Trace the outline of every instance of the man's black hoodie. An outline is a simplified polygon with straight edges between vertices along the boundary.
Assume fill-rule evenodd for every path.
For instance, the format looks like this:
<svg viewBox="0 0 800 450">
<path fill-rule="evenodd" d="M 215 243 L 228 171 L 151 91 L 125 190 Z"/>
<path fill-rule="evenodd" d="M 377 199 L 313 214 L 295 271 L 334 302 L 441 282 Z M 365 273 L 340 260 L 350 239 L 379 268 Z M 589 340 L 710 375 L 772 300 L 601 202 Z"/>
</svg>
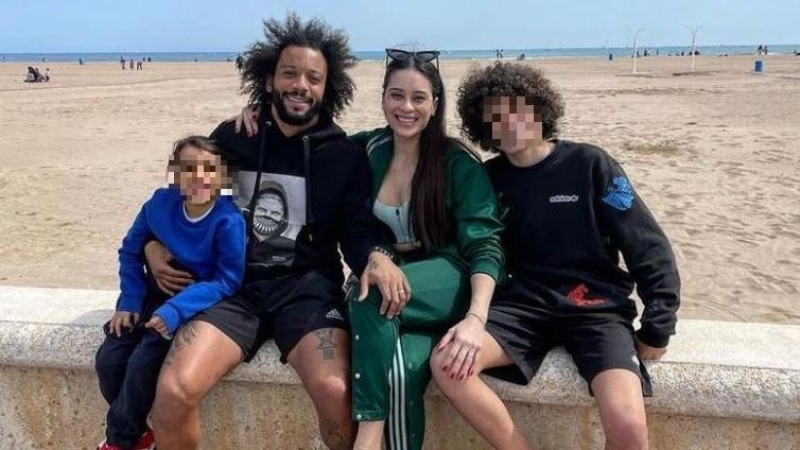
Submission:
<svg viewBox="0 0 800 450">
<path fill-rule="evenodd" d="M 322 272 L 338 283 L 343 283 L 343 272 L 337 244 L 341 244 L 341 249 L 347 263 L 357 275 L 363 271 L 371 248 L 380 242 L 370 207 L 371 175 L 367 154 L 348 139 L 343 131 L 328 117 L 321 115 L 317 124 L 295 136 L 286 137 L 269 114 L 263 114 L 257 135 L 249 137 L 244 133 L 235 133 L 233 122 L 222 122 L 210 135 L 221 148 L 224 156 L 234 169 L 234 199 L 245 215 L 248 225 L 248 234 L 246 282 L 315 270 Z"/>
</svg>

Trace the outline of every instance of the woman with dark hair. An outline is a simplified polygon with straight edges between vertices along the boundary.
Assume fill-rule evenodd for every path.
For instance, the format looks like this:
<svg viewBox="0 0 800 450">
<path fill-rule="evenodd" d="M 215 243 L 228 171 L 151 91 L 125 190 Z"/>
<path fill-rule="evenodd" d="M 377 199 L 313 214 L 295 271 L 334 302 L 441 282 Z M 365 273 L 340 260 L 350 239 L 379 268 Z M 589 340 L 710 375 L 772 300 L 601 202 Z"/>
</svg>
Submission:
<svg viewBox="0 0 800 450">
<path fill-rule="evenodd" d="M 365 276 L 361 280 L 361 290 L 353 289 L 349 296 L 352 360 L 353 419 L 360 423 L 354 449 L 380 449 L 385 430 L 387 449 L 421 449 L 425 425 L 423 395 L 431 377 L 428 361 L 434 346 L 446 356 L 449 376 L 462 379 L 473 373 L 473 364 L 481 350 L 481 341 L 490 300 L 496 283 L 503 275 L 504 258 L 500 245 L 501 226 L 491 185 L 479 158 L 445 131 L 445 91 L 438 68 L 438 51 L 411 52 L 387 48 L 387 67 L 383 83 L 382 107 L 388 126 L 349 137 L 365 148 L 370 158 L 373 181 L 373 212 L 382 224 L 385 240 L 393 244 L 394 258 L 405 274 L 409 286 L 395 292 L 367 291 Z M 253 111 L 245 110 L 240 117 L 249 133 L 254 130 Z"/>
<path fill-rule="evenodd" d="M 355 134 L 351 139 L 365 147 L 370 158 L 373 175 L 373 212 L 385 226 L 385 236 L 394 246 L 401 267 L 413 292 L 406 303 L 391 303 L 376 292 L 361 292 L 359 299 L 350 302 L 353 409 L 354 419 L 360 423 L 355 449 L 379 449 L 385 427 L 387 448 L 422 448 L 424 429 L 423 395 L 431 376 L 427 361 L 435 344 L 449 355 L 447 365 L 450 376 L 461 378 L 467 377 L 478 352 L 489 303 L 496 283 L 502 274 L 504 261 L 499 239 L 500 227 L 490 182 L 478 158 L 445 132 L 445 91 L 436 63 L 438 52 L 408 52 L 389 49 L 387 53 L 388 63 L 383 85 L 382 104 L 388 127 Z"/>
</svg>

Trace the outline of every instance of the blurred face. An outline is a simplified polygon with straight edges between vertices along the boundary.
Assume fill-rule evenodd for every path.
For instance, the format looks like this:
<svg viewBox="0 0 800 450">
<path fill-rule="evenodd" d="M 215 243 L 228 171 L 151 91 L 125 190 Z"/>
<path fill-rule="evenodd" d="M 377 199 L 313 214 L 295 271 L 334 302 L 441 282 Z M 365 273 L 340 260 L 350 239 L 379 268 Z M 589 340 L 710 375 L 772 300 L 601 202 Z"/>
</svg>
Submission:
<svg viewBox="0 0 800 450">
<path fill-rule="evenodd" d="M 274 110 L 280 120 L 290 125 L 297 126 L 308 125 L 317 117 L 323 101 L 326 86 L 327 70 L 327 63 L 321 52 L 307 47 L 289 46 L 283 50 L 277 64 L 274 76 L 267 79 L 266 84 L 267 90 L 272 93 L 272 102 Z"/>
<path fill-rule="evenodd" d="M 383 96 L 382 105 L 387 122 L 397 137 L 417 139 L 432 117 L 436 113 L 435 98 L 433 97 L 431 84 L 423 74 L 413 69 L 402 69 L 394 72 L 389 79 Z"/>
<path fill-rule="evenodd" d="M 491 130 L 492 145 L 507 154 L 512 155 L 542 142 L 542 133 L 541 113 L 536 111 L 535 106 L 522 97 L 489 97 L 484 106 L 484 120 L 487 130 Z"/>
<path fill-rule="evenodd" d="M 255 207 L 253 224 L 254 232 L 257 238 L 262 241 L 269 239 L 281 234 L 286 229 L 287 223 L 287 210 L 285 201 L 277 191 L 269 190 L 261 193 Z"/>
<path fill-rule="evenodd" d="M 200 206 L 206 205 L 212 201 L 220 195 L 220 190 L 224 187 L 225 169 L 219 156 L 197 148 L 193 146 L 186 146 L 180 152 L 179 159 L 176 163 L 174 169 L 178 185 L 182 193 L 191 205 Z"/>
</svg>

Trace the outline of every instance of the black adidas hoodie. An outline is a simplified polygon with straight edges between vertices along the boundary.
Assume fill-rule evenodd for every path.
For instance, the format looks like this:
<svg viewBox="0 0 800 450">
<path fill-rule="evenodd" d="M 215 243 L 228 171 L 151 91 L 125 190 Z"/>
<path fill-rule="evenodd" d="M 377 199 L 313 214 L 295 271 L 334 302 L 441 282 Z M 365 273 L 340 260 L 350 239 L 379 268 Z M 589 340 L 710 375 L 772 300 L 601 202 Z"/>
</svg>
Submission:
<svg viewBox="0 0 800 450">
<path fill-rule="evenodd" d="M 210 134 L 234 169 L 234 200 L 246 216 L 248 227 L 246 282 L 315 270 L 322 272 L 338 284 L 343 283 L 343 272 L 338 243 L 350 268 L 358 275 L 363 271 L 371 248 L 380 242 L 370 207 L 371 175 L 367 154 L 347 138 L 345 133 L 328 117 L 320 116 L 318 124 L 293 137 L 286 137 L 274 122 L 270 114 L 263 114 L 257 135 L 249 137 L 244 133 L 235 133 L 233 122 L 223 122 Z"/>
<path fill-rule="evenodd" d="M 530 299 L 531 305 L 565 315 L 586 312 L 621 312 L 632 317 L 636 315 L 635 305 L 629 298 L 635 286 L 645 306 L 638 335 L 643 342 L 653 347 L 665 347 L 674 333 L 680 299 L 680 280 L 674 255 L 667 237 L 633 187 L 621 166 L 607 153 L 596 146 L 568 141 L 556 141 L 555 149 L 545 159 L 530 167 L 514 167 L 503 153 L 485 164 L 498 197 L 502 220 L 505 226 L 503 241 L 509 273 L 537 296 Z M 620 254 L 624 259 L 626 269 L 620 268 Z"/>
</svg>

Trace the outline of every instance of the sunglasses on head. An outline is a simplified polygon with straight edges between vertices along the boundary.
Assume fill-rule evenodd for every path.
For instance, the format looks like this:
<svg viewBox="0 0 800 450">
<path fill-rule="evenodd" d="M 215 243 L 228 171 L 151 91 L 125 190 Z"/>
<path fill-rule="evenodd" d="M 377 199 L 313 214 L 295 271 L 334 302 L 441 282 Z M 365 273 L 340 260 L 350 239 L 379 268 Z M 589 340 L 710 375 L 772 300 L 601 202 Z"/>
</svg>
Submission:
<svg viewBox="0 0 800 450">
<path fill-rule="evenodd" d="M 387 57 L 386 64 L 388 67 L 389 59 L 405 62 L 412 58 L 419 63 L 429 63 L 435 60 L 437 71 L 439 67 L 438 62 L 438 58 L 441 52 L 435 50 L 415 51 L 408 51 L 404 50 L 387 48 L 385 49 Z"/>
</svg>

